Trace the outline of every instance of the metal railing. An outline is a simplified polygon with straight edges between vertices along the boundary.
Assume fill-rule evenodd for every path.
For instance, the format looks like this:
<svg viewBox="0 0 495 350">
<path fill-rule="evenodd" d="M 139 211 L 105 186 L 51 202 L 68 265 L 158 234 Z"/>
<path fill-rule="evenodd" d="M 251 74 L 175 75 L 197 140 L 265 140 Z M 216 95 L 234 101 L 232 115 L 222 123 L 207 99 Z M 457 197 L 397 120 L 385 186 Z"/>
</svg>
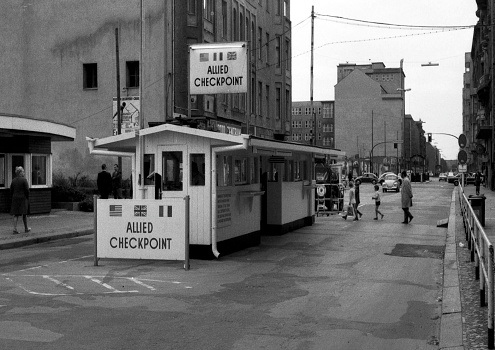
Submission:
<svg viewBox="0 0 495 350">
<path fill-rule="evenodd" d="M 480 306 L 484 307 L 488 305 L 488 349 L 494 349 L 494 249 L 492 244 L 485 232 L 477 216 L 464 192 L 463 188 L 459 185 L 459 189 L 460 205 L 463 217 L 466 239 L 468 243 L 468 247 L 471 251 L 471 262 L 475 262 L 475 279 L 479 280 L 480 302 Z"/>
</svg>

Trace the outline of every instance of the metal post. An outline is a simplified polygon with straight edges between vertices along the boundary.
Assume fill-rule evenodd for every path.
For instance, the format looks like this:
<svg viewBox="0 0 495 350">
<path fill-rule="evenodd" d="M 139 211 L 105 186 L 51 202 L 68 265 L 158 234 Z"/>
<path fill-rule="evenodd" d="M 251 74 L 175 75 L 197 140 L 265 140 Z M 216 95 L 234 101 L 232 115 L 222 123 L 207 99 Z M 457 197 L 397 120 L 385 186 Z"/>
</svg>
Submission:
<svg viewBox="0 0 495 350">
<path fill-rule="evenodd" d="M 483 272 L 480 275 L 480 306 L 483 307 L 486 305 L 485 296 L 485 292 L 486 285 L 485 276 Z M 485 241 L 482 239 L 480 242 L 480 251 L 482 254 L 482 256 L 478 258 L 478 263 L 481 259 L 481 261 L 486 261 L 486 259 L 484 259 L 485 255 Z M 486 264 L 485 267 L 486 269 Z"/>
<path fill-rule="evenodd" d="M 494 346 L 494 282 L 493 284 L 494 274 L 493 268 L 494 252 L 493 247 L 491 244 L 489 247 L 488 268 L 488 311 L 488 348 L 493 350 Z"/>
<path fill-rule="evenodd" d="M 189 257 L 189 249 L 190 221 L 190 196 L 188 195 L 184 198 L 185 200 L 185 255 L 184 268 L 187 272 L 190 268 Z"/>
<path fill-rule="evenodd" d="M 310 100 L 311 112 L 312 120 L 310 121 L 314 122 L 313 129 L 312 127 L 313 131 L 312 145 L 316 145 L 316 122 L 315 117 L 313 114 L 314 107 L 313 106 L 313 102 L 314 68 L 313 67 L 314 57 L 314 6 L 312 6 L 311 17 L 312 21 L 311 22 L 311 53 L 310 76 Z"/>
<path fill-rule="evenodd" d="M 97 195 L 93 195 L 93 203 L 94 223 L 94 266 L 98 266 L 97 247 L 97 201 L 98 197 Z"/>
<path fill-rule="evenodd" d="M 116 78 L 117 100 L 117 117 L 118 115 L 117 122 L 117 134 L 120 135 L 122 131 L 121 132 L 122 116 L 121 104 L 120 85 L 120 72 L 119 65 L 120 67 L 119 50 L 119 37 L 118 28 L 115 28 L 115 34 L 116 56 Z M 118 156 L 118 162 L 119 170 L 122 171 L 122 157 Z"/>
</svg>

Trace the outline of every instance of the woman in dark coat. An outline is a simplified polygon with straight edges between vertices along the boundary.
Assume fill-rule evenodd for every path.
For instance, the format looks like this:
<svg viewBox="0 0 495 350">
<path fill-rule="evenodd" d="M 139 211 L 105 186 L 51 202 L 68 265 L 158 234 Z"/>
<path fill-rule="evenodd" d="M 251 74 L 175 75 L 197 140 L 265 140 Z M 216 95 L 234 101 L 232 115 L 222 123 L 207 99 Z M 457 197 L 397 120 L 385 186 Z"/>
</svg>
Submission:
<svg viewBox="0 0 495 350">
<path fill-rule="evenodd" d="M 25 232 L 29 232 L 31 229 L 27 225 L 28 202 L 29 198 L 29 186 L 27 181 L 24 176 L 25 175 L 23 167 L 18 166 L 15 171 L 17 177 L 13 179 L 10 187 L 10 191 L 12 200 L 10 213 L 13 217 L 13 226 L 14 228 L 13 233 L 18 235 L 17 225 L 20 214 L 22 216 L 25 229 Z"/>
</svg>

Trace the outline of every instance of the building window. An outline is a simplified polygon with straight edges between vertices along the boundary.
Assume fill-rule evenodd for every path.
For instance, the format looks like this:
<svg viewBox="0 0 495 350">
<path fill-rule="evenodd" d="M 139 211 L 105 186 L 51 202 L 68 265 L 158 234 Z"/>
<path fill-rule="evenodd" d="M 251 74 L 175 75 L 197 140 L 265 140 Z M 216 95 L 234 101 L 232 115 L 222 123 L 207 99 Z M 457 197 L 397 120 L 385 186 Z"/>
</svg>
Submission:
<svg viewBox="0 0 495 350">
<path fill-rule="evenodd" d="M 267 64 L 269 64 L 269 45 L 270 39 L 268 31 L 266 34 L 266 45 L 264 49 L 265 51 L 265 59 Z"/>
<path fill-rule="evenodd" d="M 291 69 L 290 56 L 290 40 L 288 39 L 285 40 L 284 56 L 285 66 L 287 71 L 290 71 Z"/>
<path fill-rule="evenodd" d="M 275 57 L 276 67 L 280 67 L 281 63 L 281 51 L 280 44 L 281 46 L 281 41 L 280 37 L 276 37 L 275 44 Z"/>
<path fill-rule="evenodd" d="M 5 154 L 0 154 L 0 187 L 6 187 L 6 167 Z"/>
<path fill-rule="evenodd" d="M 281 118 L 281 88 L 276 87 L 276 102 L 275 106 L 276 108 L 275 115 L 277 120 L 280 120 Z"/>
<path fill-rule="evenodd" d="M 239 40 L 238 37 L 238 32 L 237 17 L 237 13 L 236 9 L 233 9 L 233 18 L 232 22 L 233 30 L 233 36 L 234 40 Z"/>
<path fill-rule="evenodd" d="M 228 30 L 227 9 L 227 3 L 228 2 L 224 1 L 222 3 L 222 36 L 225 38 L 227 38 Z"/>
<path fill-rule="evenodd" d="M 205 186 L 205 154 L 192 154 L 190 155 L 191 161 L 191 175 L 190 173 L 191 179 L 191 186 Z"/>
<path fill-rule="evenodd" d="M 192 15 L 196 15 L 196 0 L 187 0 L 187 8 L 188 14 Z"/>
<path fill-rule="evenodd" d="M 33 186 L 38 185 L 47 185 L 47 155 L 32 155 L 32 162 L 31 166 L 32 170 L 32 176 L 31 180 Z"/>
<path fill-rule="evenodd" d="M 282 4 L 281 4 L 283 0 L 275 0 L 275 11 L 277 16 L 280 16 L 282 12 Z"/>
<path fill-rule="evenodd" d="M 266 89 L 265 93 L 266 97 L 266 116 L 269 117 L 270 117 L 270 90 L 269 85 L 266 85 Z"/>
<path fill-rule="evenodd" d="M 126 72 L 127 70 L 126 84 L 127 88 L 138 88 L 139 86 L 139 61 L 129 61 L 127 62 L 126 63 Z"/>
<path fill-rule="evenodd" d="M 97 76 L 97 64 L 95 63 L 91 63 L 89 64 L 83 64 L 83 88 L 86 89 L 97 89 L 98 85 Z"/>
<path fill-rule="evenodd" d="M 16 176 L 15 169 L 19 166 L 24 167 L 22 168 L 26 169 L 24 162 L 24 156 L 22 155 L 12 155 L 11 158 L 11 170 L 12 178 L 13 180 Z"/>
<path fill-rule="evenodd" d="M 261 60 L 262 58 L 262 28 L 260 27 L 258 27 L 258 59 Z"/>
<path fill-rule="evenodd" d="M 231 186 L 232 184 L 232 180 L 231 167 L 232 157 L 230 156 L 223 156 L 221 159 L 223 162 L 220 164 L 216 164 L 218 169 L 222 169 L 223 170 L 219 172 L 219 179 L 217 180 L 218 186 Z M 218 165 L 220 165 L 220 167 L 218 167 Z"/>
<path fill-rule="evenodd" d="M 255 47 L 256 37 L 255 24 L 253 20 L 251 23 L 251 53 L 253 60 L 256 56 L 256 51 Z"/>
<path fill-rule="evenodd" d="M 170 152 L 162 152 L 162 163 L 163 185 L 163 191 L 183 191 L 183 156 L 181 151 L 172 151 Z"/>
<path fill-rule="evenodd" d="M 258 82 L 258 115 L 260 115 L 261 116 L 263 111 L 262 97 L 262 82 Z"/>
<path fill-rule="evenodd" d="M 213 4 L 214 0 L 203 0 L 204 12 L 204 18 L 212 22 L 214 17 L 214 6 Z"/>
<path fill-rule="evenodd" d="M 240 10 L 239 13 L 239 24 L 240 40 L 243 41 L 245 40 L 244 25 L 244 16 L 242 12 Z"/>
</svg>

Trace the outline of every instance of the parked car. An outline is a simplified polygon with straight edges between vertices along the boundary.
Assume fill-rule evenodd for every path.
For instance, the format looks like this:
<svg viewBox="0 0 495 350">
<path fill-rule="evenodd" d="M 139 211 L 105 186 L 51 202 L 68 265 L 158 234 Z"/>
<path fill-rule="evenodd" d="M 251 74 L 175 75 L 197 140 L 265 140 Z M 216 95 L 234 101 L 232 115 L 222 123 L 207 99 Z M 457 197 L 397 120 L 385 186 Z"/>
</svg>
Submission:
<svg viewBox="0 0 495 350">
<path fill-rule="evenodd" d="M 445 173 L 440 173 L 439 176 L 439 181 L 443 181 L 447 182 L 447 174 Z"/>
<path fill-rule="evenodd" d="M 396 175 L 392 173 L 386 175 L 382 184 L 382 190 L 383 192 L 394 191 L 399 192 L 401 184 L 401 179 Z"/>
<path fill-rule="evenodd" d="M 356 177 L 354 181 L 355 181 L 356 184 L 366 183 L 370 183 L 374 184 L 378 183 L 378 178 L 375 174 L 371 173 L 363 173 L 363 175 Z"/>
</svg>

